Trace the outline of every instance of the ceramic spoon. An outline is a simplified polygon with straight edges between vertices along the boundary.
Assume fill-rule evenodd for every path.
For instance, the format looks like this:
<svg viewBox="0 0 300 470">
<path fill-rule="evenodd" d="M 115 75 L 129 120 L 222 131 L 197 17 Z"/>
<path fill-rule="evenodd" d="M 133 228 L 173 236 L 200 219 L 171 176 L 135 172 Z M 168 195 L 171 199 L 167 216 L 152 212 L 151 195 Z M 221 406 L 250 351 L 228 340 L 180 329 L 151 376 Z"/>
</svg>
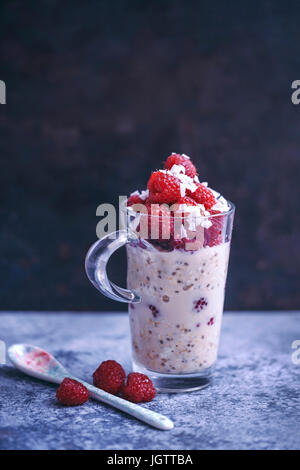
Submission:
<svg viewBox="0 0 300 470">
<path fill-rule="evenodd" d="M 8 350 L 8 355 L 10 360 L 16 368 L 29 375 L 42 380 L 60 384 L 66 376 L 79 381 L 88 389 L 90 397 L 105 403 L 119 409 L 152 426 L 162 430 L 171 430 L 174 426 L 173 421 L 162 415 L 113 395 L 91 385 L 69 374 L 65 368 L 49 353 L 38 347 L 26 344 L 14 344 Z"/>
</svg>

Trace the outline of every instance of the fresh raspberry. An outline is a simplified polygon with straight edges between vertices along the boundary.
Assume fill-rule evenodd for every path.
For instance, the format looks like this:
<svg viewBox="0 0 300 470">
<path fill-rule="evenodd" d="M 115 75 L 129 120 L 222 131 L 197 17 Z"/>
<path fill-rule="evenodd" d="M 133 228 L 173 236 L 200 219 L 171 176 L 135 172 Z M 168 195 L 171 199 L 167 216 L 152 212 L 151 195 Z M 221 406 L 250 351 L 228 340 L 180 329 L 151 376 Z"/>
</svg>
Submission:
<svg viewBox="0 0 300 470">
<path fill-rule="evenodd" d="M 184 250 L 185 246 L 185 242 L 188 240 L 185 238 L 181 238 L 183 239 L 175 239 L 170 242 L 172 243 L 170 243 L 173 249 L 182 250 Z"/>
<path fill-rule="evenodd" d="M 171 239 L 169 240 L 151 240 L 151 244 L 157 247 L 157 249 L 161 250 L 162 251 L 173 251 L 174 247 L 172 245 L 173 240 Z"/>
<path fill-rule="evenodd" d="M 214 215 L 222 213 L 218 210 L 210 209 L 209 211 L 211 215 Z M 216 219 L 220 218 L 218 217 L 214 218 Z"/>
<path fill-rule="evenodd" d="M 170 170 L 174 164 L 184 166 L 185 170 L 185 174 L 192 178 L 193 178 L 197 175 L 197 171 L 191 160 L 183 155 L 172 153 L 168 158 L 165 163 L 164 168 L 168 170 Z"/>
<path fill-rule="evenodd" d="M 106 391 L 107 392 L 115 395 L 119 393 L 125 381 L 125 372 L 120 364 L 113 360 L 109 360 L 101 363 L 101 364 L 96 370 L 93 374 L 93 384 L 97 387 Z"/>
<path fill-rule="evenodd" d="M 152 204 L 148 202 L 146 202 L 145 206 L 148 213 L 142 213 L 140 221 L 136 229 L 139 235 L 140 240 L 145 239 L 149 240 L 153 245 L 159 245 L 163 242 L 168 241 L 173 237 L 174 229 L 174 214 L 169 209 L 167 205 Z M 137 243 L 139 247 L 145 248 L 141 241 Z"/>
<path fill-rule="evenodd" d="M 165 251 L 173 251 L 174 249 L 179 250 L 183 250 L 188 251 L 184 248 L 186 247 L 186 242 L 190 242 L 190 240 L 186 238 L 178 239 L 173 239 L 173 238 L 169 240 L 161 240 L 151 241 L 152 244 L 158 247 L 158 249 Z"/>
<path fill-rule="evenodd" d="M 159 240 L 164 239 L 168 239 L 172 237 L 174 224 L 173 219 L 173 215 L 169 209 L 169 207 L 165 205 L 153 204 L 147 202 L 146 205 L 148 212 L 148 239 L 157 239 L 157 234 Z"/>
<path fill-rule="evenodd" d="M 181 213 L 186 212 L 188 213 L 188 209 L 185 208 L 184 211 L 178 206 L 184 205 L 187 206 L 196 206 L 198 205 L 196 201 L 190 197 L 188 196 L 184 196 L 177 200 L 176 203 L 171 206 L 172 211 L 175 216 L 176 216 L 176 211 L 183 212 Z"/>
<path fill-rule="evenodd" d="M 180 205 L 186 205 L 197 206 L 197 202 L 195 200 L 188 196 L 183 196 L 185 197 L 181 197 L 178 201 L 177 200 L 175 206 Z"/>
<path fill-rule="evenodd" d="M 199 312 L 205 308 L 208 304 L 207 300 L 203 297 L 202 297 L 198 300 L 194 301 L 194 311 L 195 311 Z"/>
<path fill-rule="evenodd" d="M 77 381 L 73 379 L 69 378 L 65 378 L 62 382 L 57 390 L 56 395 L 57 399 L 61 404 L 69 406 L 73 406 L 80 405 L 86 402 L 89 397 L 89 393 L 87 389 L 84 385 Z"/>
<path fill-rule="evenodd" d="M 126 385 L 124 385 L 122 389 L 123 397 L 127 400 L 135 403 L 144 402 L 149 402 L 154 398 L 156 394 L 156 390 L 153 385 L 152 381 L 145 375 L 140 373 L 130 373 L 128 376 Z"/>
<path fill-rule="evenodd" d="M 205 209 L 209 210 L 216 202 L 215 198 L 211 190 L 209 189 L 205 186 L 198 182 L 197 187 L 197 188 L 193 193 L 189 190 L 187 191 L 187 195 L 194 199 L 197 203 L 205 205 Z"/>
<path fill-rule="evenodd" d="M 132 206 L 134 204 L 144 204 L 145 202 L 146 201 L 142 200 L 138 194 L 133 194 L 128 198 L 127 202 L 127 206 Z"/>
<path fill-rule="evenodd" d="M 209 219 L 212 224 L 209 228 L 204 230 L 204 246 L 211 246 L 209 247 L 220 245 L 223 241 L 223 230 L 224 216 L 217 216 L 210 219 Z M 216 210 L 210 209 L 210 214 L 215 215 L 220 213 L 220 211 Z"/>
<path fill-rule="evenodd" d="M 181 197 L 180 186 L 180 180 L 169 174 L 165 173 L 162 171 L 157 171 L 152 173 L 147 186 L 149 190 L 149 202 L 154 203 L 164 203 L 171 204 L 177 201 Z"/>
</svg>

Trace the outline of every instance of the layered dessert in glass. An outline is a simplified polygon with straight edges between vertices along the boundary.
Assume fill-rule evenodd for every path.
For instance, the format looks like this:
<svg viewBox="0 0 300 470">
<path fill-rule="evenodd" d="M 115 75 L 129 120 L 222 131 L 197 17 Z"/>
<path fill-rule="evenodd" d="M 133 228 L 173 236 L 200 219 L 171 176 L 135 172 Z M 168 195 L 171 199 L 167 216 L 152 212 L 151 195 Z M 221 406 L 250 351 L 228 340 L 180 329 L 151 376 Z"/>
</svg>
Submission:
<svg viewBox="0 0 300 470">
<path fill-rule="evenodd" d="M 206 386 L 210 381 L 212 369 L 216 361 L 217 357 L 222 318 L 234 210 L 234 206 L 217 192 L 208 187 L 206 182 L 200 183 L 196 168 L 188 156 L 172 153 L 166 161 L 163 169 L 153 172 L 144 191 L 132 193 L 127 202 L 127 222 L 130 241 L 127 245 L 128 266 L 127 287 L 141 298 L 141 302 L 129 304 L 129 312 L 134 366 L 135 370 L 147 373 L 161 390 L 170 391 L 192 390 Z"/>
</svg>

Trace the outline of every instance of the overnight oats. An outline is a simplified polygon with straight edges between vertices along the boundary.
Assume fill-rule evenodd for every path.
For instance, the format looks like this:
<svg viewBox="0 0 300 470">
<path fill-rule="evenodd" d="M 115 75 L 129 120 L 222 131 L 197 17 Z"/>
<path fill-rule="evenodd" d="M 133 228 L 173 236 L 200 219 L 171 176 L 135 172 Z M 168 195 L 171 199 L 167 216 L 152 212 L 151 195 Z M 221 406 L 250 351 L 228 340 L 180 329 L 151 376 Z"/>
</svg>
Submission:
<svg viewBox="0 0 300 470">
<path fill-rule="evenodd" d="M 142 366 L 153 371 L 164 373 L 193 373 L 209 368 L 216 362 L 223 309 L 225 283 L 229 253 L 229 242 L 217 246 L 204 248 L 194 252 L 187 252 L 176 250 L 171 252 L 153 251 L 136 246 L 127 245 L 128 261 L 128 288 L 137 290 L 143 301 L 138 304 L 131 304 L 129 308 L 134 360 L 137 367 Z"/>
<path fill-rule="evenodd" d="M 213 367 L 217 358 L 223 311 L 224 297 L 234 213 L 234 206 L 205 182 L 200 182 L 197 170 L 188 156 L 173 153 L 167 159 L 162 169 L 152 173 L 145 190 L 133 192 L 121 209 L 127 230 L 120 231 L 116 240 L 106 237 L 98 242 L 88 255 L 92 268 L 89 277 L 95 286 L 103 293 L 114 299 L 129 303 L 129 312 L 134 370 L 147 374 L 159 390 L 174 392 L 199 389 L 209 384 Z M 109 256 L 118 248 L 126 244 L 127 251 L 127 289 L 121 289 L 108 281 L 105 268 Z"/>
</svg>

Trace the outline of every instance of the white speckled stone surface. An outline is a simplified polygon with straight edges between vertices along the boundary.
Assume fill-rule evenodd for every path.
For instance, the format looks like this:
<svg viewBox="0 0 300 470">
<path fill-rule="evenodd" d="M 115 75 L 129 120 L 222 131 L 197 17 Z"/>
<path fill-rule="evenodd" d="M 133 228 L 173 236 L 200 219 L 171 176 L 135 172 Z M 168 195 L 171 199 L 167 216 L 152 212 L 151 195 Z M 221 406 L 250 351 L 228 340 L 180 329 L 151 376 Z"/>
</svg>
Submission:
<svg viewBox="0 0 300 470">
<path fill-rule="evenodd" d="M 167 432 L 153 429 L 118 411 L 98 402 L 91 401 L 80 407 L 68 408 L 58 405 L 55 398 L 56 386 L 27 377 L 13 368 L 10 364 L 0 365 L 0 449 L 236 449 L 300 449 L 300 365 L 293 365 L 291 343 L 300 338 L 300 312 L 252 313 L 225 313 L 219 358 L 214 383 L 208 388 L 198 392 L 182 394 L 159 394 L 153 402 L 143 405 L 168 416 L 175 421 L 175 429 Z M 17 342 L 26 342 L 40 346 L 52 353 L 75 375 L 89 381 L 93 372 L 101 361 L 112 358 L 122 363 L 128 372 L 131 370 L 129 332 L 127 315 L 112 313 L 4 313 L 0 314 L 0 339 L 5 341 L 8 346 Z"/>
</svg>

